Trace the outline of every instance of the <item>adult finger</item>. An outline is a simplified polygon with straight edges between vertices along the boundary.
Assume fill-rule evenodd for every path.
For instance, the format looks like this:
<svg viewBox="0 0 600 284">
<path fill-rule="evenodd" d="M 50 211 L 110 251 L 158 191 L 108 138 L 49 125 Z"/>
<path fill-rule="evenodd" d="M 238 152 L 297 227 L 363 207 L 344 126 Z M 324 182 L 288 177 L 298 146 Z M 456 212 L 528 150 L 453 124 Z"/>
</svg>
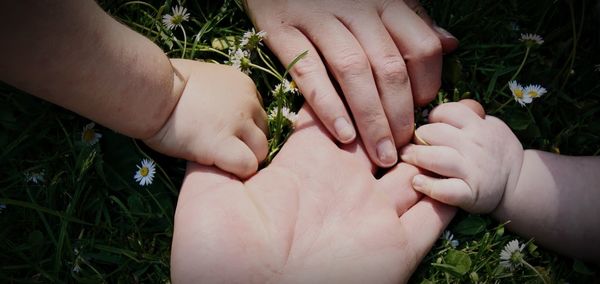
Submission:
<svg viewBox="0 0 600 284">
<path fill-rule="evenodd" d="M 404 0 L 407 6 L 427 24 L 435 33 L 441 42 L 443 53 L 449 53 L 456 49 L 459 43 L 458 39 L 445 29 L 437 25 L 431 18 L 428 14 L 425 8 L 420 4 L 418 0 Z"/>
<path fill-rule="evenodd" d="M 469 107 L 462 103 L 450 102 L 438 106 L 431 111 L 428 118 L 430 123 L 440 122 L 449 124 L 455 127 L 460 129 L 471 123 L 482 120 L 480 115 L 471 110 Z"/>
<path fill-rule="evenodd" d="M 401 146 L 405 144 L 410 140 L 414 127 L 414 119 L 412 94 L 409 77 L 404 60 L 386 28 L 381 21 L 379 16 L 374 9 L 372 14 L 366 13 L 358 17 L 355 17 L 350 20 L 342 20 L 349 28 L 364 49 L 368 58 L 376 81 L 380 99 L 390 126 L 396 146 Z"/>
<path fill-rule="evenodd" d="M 464 180 L 456 178 L 436 178 L 424 175 L 416 175 L 412 181 L 413 188 L 418 191 L 430 197 L 443 203 L 463 208 L 467 208 L 472 204 L 475 199 L 474 195 L 470 187 Z"/>
<path fill-rule="evenodd" d="M 266 157 L 268 153 L 268 142 L 266 137 L 263 131 L 257 126 L 253 123 L 247 123 L 247 125 L 241 129 L 239 134 L 239 138 L 247 145 L 254 154 L 258 162 L 263 161 Z"/>
<path fill-rule="evenodd" d="M 412 177 L 419 173 L 419 170 L 414 166 L 404 163 L 399 163 L 376 182 L 376 189 L 383 193 L 388 198 L 395 207 L 398 216 L 402 215 L 418 201 L 421 195 L 414 191 L 411 183 Z"/>
<path fill-rule="evenodd" d="M 414 266 L 418 265 L 418 263 L 430 250 L 432 246 L 452 219 L 456 212 L 456 208 L 437 202 L 427 197 L 424 197 L 400 217 L 399 222 L 401 232 L 403 236 L 403 241 L 406 245 L 407 253 L 412 253 L 413 255 L 411 259 L 415 260 Z M 413 271 L 408 271 L 409 276 Z"/>
<path fill-rule="evenodd" d="M 238 137 L 232 136 L 223 140 L 214 153 L 214 164 L 221 169 L 234 174 L 242 178 L 246 178 L 256 172 L 258 167 L 258 161 L 252 150 L 243 142 Z"/>
<path fill-rule="evenodd" d="M 381 17 L 386 27 L 390 32 L 400 51 L 407 65 L 414 101 L 418 105 L 424 105 L 431 101 L 437 93 L 441 84 L 442 56 L 442 47 L 439 39 L 429 26 L 402 1 L 389 1 L 389 3 L 384 9 Z"/>
<path fill-rule="evenodd" d="M 324 24 L 313 22 L 305 27 L 309 37 L 319 49 L 323 55 L 334 76 L 338 81 L 350 108 L 368 153 L 375 164 L 382 167 L 389 167 L 396 163 L 397 159 L 396 148 L 387 118 L 381 103 L 368 58 L 355 38 L 341 22 L 335 19 Z M 328 108 L 322 111 L 329 111 Z"/>
<path fill-rule="evenodd" d="M 343 143 L 349 143 L 355 139 L 356 133 L 349 115 L 340 97 L 337 93 L 330 80 L 324 64 L 321 60 L 317 51 L 303 33 L 295 28 L 287 26 L 286 28 L 281 27 L 273 31 L 267 30 L 269 35 L 265 40 L 271 49 L 282 62 L 283 64 L 288 65 L 300 54 L 305 51 L 308 51 L 307 55 L 296 63 L 291 69 L 290 72 L 300 91 L 328 130 L 337 140 Z"/>
<path fill-rule="evenodd" d="M 400 154 L 401 160 L 405 162 L 427 170 L 443 176 L 462 178 L 466 177 L 468 173 L 464 167 L 465 163 L 464 159 L 458 151 L 450 147 L 442 146 L 428 146 L 409 144 L 400 150 Z"/>
</svg>

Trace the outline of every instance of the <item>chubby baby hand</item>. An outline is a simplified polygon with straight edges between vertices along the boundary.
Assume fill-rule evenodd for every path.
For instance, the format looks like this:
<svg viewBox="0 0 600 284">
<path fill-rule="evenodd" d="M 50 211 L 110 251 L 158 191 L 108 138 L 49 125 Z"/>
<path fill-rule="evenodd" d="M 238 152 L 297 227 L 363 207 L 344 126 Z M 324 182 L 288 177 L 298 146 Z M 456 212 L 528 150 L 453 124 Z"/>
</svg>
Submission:
<svg viewBox="0 0 600 284">
<path fill-rule="evenodd" d="M 176 75 L 185 80 L 179 101 L 166 123 L 158 133 L 143 141 L 154 149 L 168 155 L 185 159 L 207 165 L 214 165 L 223 170 L 244 178 L 248 177 L 257 171 L 258 165 L 268 154 L 266 116 L 259 100 L 259 95 L 253 82 L 249 77 L 229 66 L 186 60 L 171 59 Z"/>
<path fill-rule="evenodd" d="M 413 178 L 413 188 L 441 202 L 460 207 L 472 213 L 488 213 L 493 211 L 501 201 L 506 188 L 515 187 L 523 160 L 523 149 L 519 141 L 505 123 L 495 117 L 485 115 L 480 105 L 475 104 L 470 100 L 460 102 L 447 103 L 439 106 L 431 112 L 429 118 L 430 124 L 419 127 L 415 133 L 415 140 L 417 144 L 409 144 L 401 150 L 401 160 L 434 173 L 443 177 L 435 177 L 419 174 Z"/>
</svg>

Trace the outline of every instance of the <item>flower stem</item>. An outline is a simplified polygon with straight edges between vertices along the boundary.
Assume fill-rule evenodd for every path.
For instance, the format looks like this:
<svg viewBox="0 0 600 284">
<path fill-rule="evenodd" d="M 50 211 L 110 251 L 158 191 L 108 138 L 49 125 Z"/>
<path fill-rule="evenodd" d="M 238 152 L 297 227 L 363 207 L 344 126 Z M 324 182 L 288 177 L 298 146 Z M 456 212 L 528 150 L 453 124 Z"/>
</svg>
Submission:
<svg viewBox="0 0 600 284">
<path fill-rule="evenodd" d="M 522 258 L 521 259 L 521 263 L 527 267 L 531 270 L 541 279 L 544 284 L 548 284 L 548 281 L 547 283 L 546 278 L 541 275 L 538 270 Z"/>
<path fill-rule="evenodd" d="M 249 65 L 251 67 L 262 71 L 271 75 L 280 80 L 282 80 L 282 77 L 276 74 L 270 70 L 258 65 L 254 64 L 250 62 Z"/>
<path fill-rule="evenodd" d="M 183 45 L 183 49 L 181 57 L 183 59 L 185 57 L 187 42 L 187 38 L 185 30 L 183 27 L 184 26 L 179 25 L 179 26 L 183 33 L 184 40 Z"/>
<path fill-rule="evenodd" d="M 522 61 L 516 72 L 515 72 L 511 78 L 508 82 L 515 80 L 516 78 L 522 70 L 527 60 L 531 47 L 527 46 L 526 51 Z M 508 100 L 499 107 L 490 113 L 494 114 L 498 112 L 512 101 L 512 98 Z M 501 90 L 500 93 L 503 93 L 506 89 L 508 85 L 507 83 Z"/>
</svg>

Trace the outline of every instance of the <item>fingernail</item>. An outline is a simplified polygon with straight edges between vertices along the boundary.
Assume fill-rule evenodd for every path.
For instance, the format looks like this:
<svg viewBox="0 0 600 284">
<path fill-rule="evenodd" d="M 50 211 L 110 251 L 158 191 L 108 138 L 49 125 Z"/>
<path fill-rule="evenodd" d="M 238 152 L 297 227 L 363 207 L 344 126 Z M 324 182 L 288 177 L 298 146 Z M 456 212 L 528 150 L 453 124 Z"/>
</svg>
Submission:
<svg viewBox="0 0 600 284">
<path fill-rule="evenodd" d="M 390 166 L 396 163 L 397 159 L 397 154 L 396 149 L 393 143 L 390 139 L 387 138 L 382 140 L 377 144 L 377 155 L 380 161 L 385 165 Z"/>
<path fill-rule="evenodd" d="M 335 120 L 334 125 L 335 130 L 337 134 L 337 135 L 341 142 L 346 143 L 352 141 L 355 137 L 356 135 L 354 129 L 346 119 L 342 117 L 340 117 Z"/>
<path fill-rule="evenodd" d="M 422 175 L 418 175 L 414 176 L 412 184 L 415 189 L 419 189 L 423 188 L 425 181 Z"/>
<path fill-rule="evenodd" d="M 445 37 L 448 38 L 456 38 L 449 32 L 443 28 L 436 25 L 436 26 L 433 27 L 434 29 Z"/>
</svg>

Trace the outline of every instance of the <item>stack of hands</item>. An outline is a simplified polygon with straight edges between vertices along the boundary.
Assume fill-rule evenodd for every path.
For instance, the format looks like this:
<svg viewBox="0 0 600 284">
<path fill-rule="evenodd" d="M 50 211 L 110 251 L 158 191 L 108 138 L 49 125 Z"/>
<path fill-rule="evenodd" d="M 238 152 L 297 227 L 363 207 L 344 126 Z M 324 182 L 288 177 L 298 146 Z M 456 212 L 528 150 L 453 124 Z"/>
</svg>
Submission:
<svg viewBox="0 0 600 284">
<path fill-rule="evenodd" d="M 33 0 L 13 0 L 0 2 L 0 31 L 12 39 L 0 47 L 0 80 L 78 113 L 126 135 L 144 140 L 148 145 L 165 154 L 202 164 L 191 163 L 179 197 L 172 254 L 172 275 L 175 282 L 394 283 L 406 280 L 452 217 L 455 210 L 420 194 L 474 213 L 490 213 L 501 221 L 511 220 L 510 228 L 566 254 L 598 261 L 600 250 L 586 247 L 600 237 L 600 211 L 594 202 L 600 199 L 600 190 L 587 190 L 600 184 L 600 161 L 594 157 L 566 157 L 524 149 L 505 123 L 484 114 L 480 105 L 471 101 L 445 104 L 432 111 L 429 124 L 417 129 L 418 143 L 406 145 L 414 135 L 413 106 L 426 104 L 434 98 L 441 84 L 442 54 L 457 48 L 457 39 L 434 24 L 416 0 L 343 1 L 248 0 L 243 3 L 256 28 L 268 32 L 266 43 L 285 66 L 306 49 L 309 55 L 294 65 L 290 73 L 306 100 L 294 133 L 271 165 L 255 174 L 267 154 L 266 117 L 251 79 L 231 67 L 186 60 L 169 60 L 155 44 L 109 17 L 94 1 L 66 0 L 51 4 Z M 380 167 L 389 171 L 377 180 L 372 173 Z"/>
</svg>

